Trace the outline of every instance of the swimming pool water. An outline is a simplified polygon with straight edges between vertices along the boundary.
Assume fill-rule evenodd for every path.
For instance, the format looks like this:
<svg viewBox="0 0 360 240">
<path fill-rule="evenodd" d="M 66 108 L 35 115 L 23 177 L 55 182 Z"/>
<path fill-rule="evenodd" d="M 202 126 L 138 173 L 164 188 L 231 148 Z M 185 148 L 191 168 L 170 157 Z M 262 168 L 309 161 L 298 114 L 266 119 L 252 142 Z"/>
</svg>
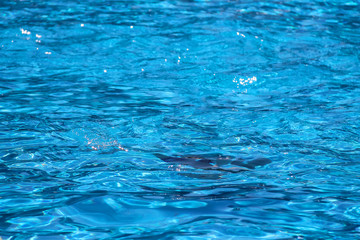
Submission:
<svg viewBox="0 0 360 240">
<path fill-rule="evenodd" d="M 157 1 L 123 1 L 18 0 L 0 2 L 0 236 L 4 239 L 335 239 L 360 239 L 360 66 L 359 62 L 360 4 L 358 0 L 224 1 Z"/>
</svg>

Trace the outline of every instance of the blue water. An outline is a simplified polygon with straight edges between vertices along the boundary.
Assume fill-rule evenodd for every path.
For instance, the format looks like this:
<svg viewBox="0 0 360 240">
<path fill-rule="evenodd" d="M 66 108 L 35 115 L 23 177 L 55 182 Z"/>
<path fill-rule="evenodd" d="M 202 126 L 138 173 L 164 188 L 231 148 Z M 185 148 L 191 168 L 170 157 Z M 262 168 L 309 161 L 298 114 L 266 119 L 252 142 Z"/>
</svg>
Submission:
<svg viewBox="0 0 360 240">
<path fill-rule="evenodd" d="M 360 2 L 356 0 L 258 1 L 185 1 L 125 1 L 16 0 L 0 2 L 0 235 L 2 239 L 155 239 L 360 239 Z"/>
</svg>

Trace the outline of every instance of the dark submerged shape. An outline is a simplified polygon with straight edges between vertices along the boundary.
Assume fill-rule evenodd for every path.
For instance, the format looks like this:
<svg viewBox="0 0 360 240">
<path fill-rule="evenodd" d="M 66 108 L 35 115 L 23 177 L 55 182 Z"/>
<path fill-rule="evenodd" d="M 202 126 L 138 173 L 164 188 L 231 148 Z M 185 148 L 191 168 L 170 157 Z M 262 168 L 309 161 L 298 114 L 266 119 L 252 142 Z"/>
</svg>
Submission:
<svg viewBox="0 0 360 240">
<path fill-rule="evenodd" d="M 271 160 L 266 158 L 258 158 L 251 160 L 247 160 L 234 158 L 230 156 L 224 156 L 216 154 L 212 155 L 199 155 L 177 156 L 166 156 L 158 153 L 154 155 L 165 162 L 169 163 L 176 164 L 188 165 L 198 169 L 211 170 L 225 171 L 232 172 L 237 172 L 246 171 L 250 169 L 254 169 L 257 167 L 261 167 L 271 163 Z M 221 166 L 229 165 L 231 167 L 225 168 Z M 239 166 L 243 168 L 235 167 L 233 166 Z"/>
</svg>

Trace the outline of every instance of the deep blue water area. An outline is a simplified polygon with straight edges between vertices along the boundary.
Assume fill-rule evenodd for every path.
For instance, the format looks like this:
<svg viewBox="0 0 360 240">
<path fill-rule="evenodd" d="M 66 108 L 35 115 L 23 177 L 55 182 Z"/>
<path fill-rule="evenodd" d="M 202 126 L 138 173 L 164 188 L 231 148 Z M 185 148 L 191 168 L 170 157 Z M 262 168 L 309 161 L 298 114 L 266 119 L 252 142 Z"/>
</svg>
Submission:
<svg viewBox="0 0 360 240">
<path fill-rule="evenodd" d="M 356 0 L 263 0 L 257 1 L 179 0 L 175 1 L 143 0 L 137 1 L 14 0 L 0 2 L 0 235 L 3 240 L 131 239 L 173 239 L 177 240 L 226 239 L 360 239 L 360 2 Z"/>
</svg>

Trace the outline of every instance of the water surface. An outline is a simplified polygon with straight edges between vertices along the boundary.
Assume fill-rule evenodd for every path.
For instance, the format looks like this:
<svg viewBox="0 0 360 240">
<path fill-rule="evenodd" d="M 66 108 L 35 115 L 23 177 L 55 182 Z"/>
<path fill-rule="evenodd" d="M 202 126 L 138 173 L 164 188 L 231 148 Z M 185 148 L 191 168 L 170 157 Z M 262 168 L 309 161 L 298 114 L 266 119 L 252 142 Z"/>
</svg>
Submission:
<svg viewBox="0 0 360 240">
<path fill-rule="evenodd" d="M 31 1 L 1 1 L 0 6 L 0 236 L 4 239 L 222 239 L 358 239 L 360 232 L 360 82 L 359 46 L 360 32 L 360 3 L 356 1 L 319 0 L 305 1 L 155 1 L 80 1 L 59 0 Z"/>
</svg>

